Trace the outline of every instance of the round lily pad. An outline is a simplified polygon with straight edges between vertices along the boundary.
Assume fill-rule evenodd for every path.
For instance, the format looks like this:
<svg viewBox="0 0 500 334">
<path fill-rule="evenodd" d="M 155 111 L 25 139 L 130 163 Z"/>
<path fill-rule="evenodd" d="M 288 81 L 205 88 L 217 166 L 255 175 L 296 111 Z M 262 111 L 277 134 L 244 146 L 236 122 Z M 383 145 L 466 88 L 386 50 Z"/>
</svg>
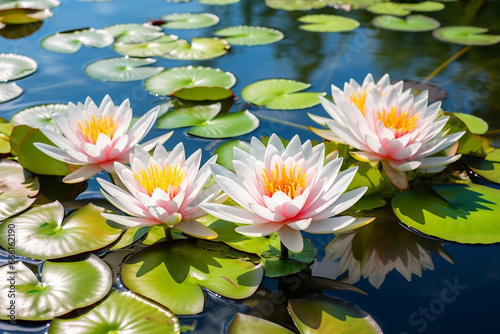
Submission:
<svg viewBox="0 0 500 334">
<path fill-rule="evenodd" d="M 13 82 L 11 83 L 0 83 L 0 103 L 6 102 L 11 100 L 14 99 L 22 94 L 23 90 L 23 89 Z"/>
<path fill-rule="evenodd" d="M 241 0 L 198 0 L 200 4 L 218 5 L 228 5 L 237 3 Z"/>
<path fill-rule="evenodd" d="M 88 312 L 76 317 L 61 318 L 57 318 L 52 321 L 47 334 L 65 334 L 70 333 L 74 334 L 103 333 L 129 333 L 152 334 L 176 334 L 180 333 L 180 325 L 178 319 L 172 312 L 128 291 L 119 291 L 113 290 L 105 300 L 93 308 Z"/>
<path fill-rule="evenodd" d="M 145 42 L 156 39 L 165 35 L 160 27 L 149 24 L 144 24 L 130 23 L 128 24 L 118 24 L 106 27 L 104 29 L 112 34 L 115 38 L 115 43 L 119 42 L 126 43 L 140 43 Z"/>
<path fill-rule="evenodd" d="M 73 310 L 93 304 L 104 298 L 111 288 L 112 282 L 111 272 L 108 266 L 95 255 L 90 255 L 89 259 L 70 262 L 57 262 L 47 261 L 43 263 L 40 280 L 28 266 L 22 262 L 18 262 L 0 267 L 0 276 L 1 280 L 0 287 L 2 291 L 8 291 L 10 287 L 9 277 L 15 276 L 15 314 L 15 318 L 21 320 L 49 320 L 67 313 Z M 7 298 L 0 298 L 0 306 L 3 310 L 7 310 L 11 301 Z M 7 312 L 0 312 L 0 319 L 7 320 Z"/>
<path fill-rule="evenodd" d="M 18 112 L 10 118 L 10 123 L 16 125 L 20 125 L 24 124 L 29 126 L 33 128 L 48 128 L 57 132 L 61 132 L 54 122 L 53 117 L 54 114 L 59 114 L 67 117 L 68 111 L 68 104 L 56 104 L 46 104 L 38 105 L 24 109 Z"/>
<path fill-rule="evenodd" d="M 177 40 L 179 36 L 171 35 L 165 35 L 156 39 L 145 42 L 139 43 L 131 43 L 129 44 L 121 42 L 115 43 L 112 48 L 118 53 L 129 56 L 136 57 L 144 57 L 161 56 L 170 50 L 172 47 L 171 43 Z"/>
<path fill-rule="evenodd" d="M 242 98 L 251 103 L 261 106 L 265 105 L 268 109 L 278 109 L 289 110 L 309 108 L 320 103 L 319 96 L 323 96 L 327 93 L 303 92 L 299 92 L 310 87 L 312 85 L 296 81 L 283 79 L 269 79 L 265 80 L 259 81 L 249 85 L 242 90 Z"/>
<path fill-rule="evenodd" d="M 438 29 L 433 32 L 433 36 L 437 39 L 443 41 L 457 44 L 468 45 L 491 45 L 496 44 L 500 42 L 500 35 L 493 35 L 485 34 L 488 30 L 487 28 L 468 26 L 451 26 Z"/>
<path fill-rule="evenodd" d="M 217 156 L 217 163 L 225 167 L 230 170 L 234 170 L 233 165 L 233 154 L 234 146 L 246 152 L 249 152 L 250 148 L 249 142 L 237 139 L 233 139 L 225 142 L 219 145 L 214 151 Z"/>
<path fill-rule="evenodd" d="M 11 9 L 0 9 L 0 23 L 8 25 L 20 25 L 33 23 L 42 21 L 53 16 L 53 13 L 47 9 L 43 10 L 30 8 L 15 8 Z"/>
<path fill-rule="evenodd" d="M 10 139 L 14 126 L 14 125 L 8 122 L 4 119 L 0 117 L 0 154 L 7 154 L 11 152 Z M 0 89 L 2 85 L 3 84 L 0 84 Z"/>
<path fill-rule="evenodd" d="M 486 160 L 478 157 L 464 155 L 461 160 L 467 167 L 475 173 L 493 182 L 500 183 L 500 163 L 495 161 Z"/>
<path fill-rule="evenodd" d="M 304 10 L 319 9 L 326 6 L 326 2 L 323 0 L 265 0 L 266 5 L 271 8 L 276 9 L 289 10 L 287 11 Z"/>
<path fill-rule="evenodd" d="M 100 60 L 99 60 L 86 66 L 85 70 L 86 74 L 93 78 L 106 81 L 123 82 L 142 80 L 158 73 L 164 70 L 164 67 L 156 67 L 146 66 L 157 62 L 157 60 L 150 58 L 139 58 L 118 57 Z"/>
<path fill-rule="evenodd" d="M 427 16 L 419 15 L 411 15 L 403 19 L 395 16 L 387 15 L 381 15 L 383 16 L 378 16 L 373 19 L 372 23 L 376 26 L 380 28 L 397 31 L 408 31 L 413 32 L 430 31 L 438 28 L 441 24 L 436 20 Z"/>
<path fill-rule="evenodd" d="M 16 162 L 2 159 L 0 162 L 0 221 L 12 216 L 30 207 L 39 191 L 39 183 L 37 178 L 33 178 L 31 174 Z M 0 228 L 8 228 L 5 224 L 1 224 Z M 7 233 L 5 233 L 3 237 L 7 239 Z"/>
<path fill-rule="evenodd" d="M 210 59 L 222 56 L 226 54 L 230 47 L 227 41 L 216 38 L 193 38 L 190 45 L 186 40 L 178 40 L 169 44 L 170 48 L 162 57 L 169 59 L 180 60 L 203 60 Z"/>
<path fill-rule="evenodd" d="M 488 123 L 486 122 L 482 119 L 476 116 L 469 114 L 454 112 L 453 114 L 465 123 L 465 124 L 471 133 L 476 134 L 483 134 L 487 132 L 488 130 Z"/>
<path fill-rule="evenodd" d="M 411 13 L 411 10 L 403 7 L 402 4 L 393 2 L 382 2 L 380 3 L 376 3 L 369 6 L 366 9 L 371 12 L 376 14 L 380 14 L 398 16 L 403 16 L 407 15 Z"/>
<path fill-rule="evenodd" d="M 176 108 L 167 112 L 156 120 L 156 127 L 160 129 L 173 129 L 191 126 L 199 125 L 212 119 L 221 111 L 221 103 L 215 103 L 215 104 L 205 105 L 198 105 L 179 108 Z"/>
<path fill-rule="evenodd" d="M 190 128 L 186 133 L 200 137 L 217 139 L 235 137 L 250 133 L 256 129 L 259 125 L 259 119 L 254 115 L 248 111 L 239 111 L 225 114 Z"/>
<path fill-rule="evenodd" d="M 207 13 L 176 13 L 171 15 L 162 16 L 163 21 L 164 20 L 168 22 L 164 24 L 163 23 L 162 27 L 172 29 L 193 29 L 204 28 L 209 27 L 215 25 L 220 21 L 219 17 L 213 14 Z"/>
<path fill-rule="evenodd" d="M 225 28 L 215 31 L 215 35 L 222 37 L 231 45 L 242 45 L 249 46 L 262 45 L 274 43 L 282 40 L 284 36 L 283 33 L 277 30 L 269 28 L 256 26 L 235 26 Z"/>
<path fill-rule="evenodd" d="M 221 71 L 223 70 L 206 67 L 197 67 L 190 66 L 186 67 L 178 67 L 165 70 L 162 72 L 145 80 L 145 88 L 153 94 L 164 95 L 170 95 L 181 88 L 196 87 L 218 87 L 231 88 L 236 82 L 236 77 L 231 73 Z"/>
<path fill-rule="evenodd" d="M 261 318 L 256 317 L 240 313 L 239 312 L 231 322 L 228 329 L 228 334 L 247 334 L 250 328 L 252 328 L 252 331 L 256 333 L 277 334 L 292 334 L 295 333 L 279 325 Z"/>
<path fill-rule="evenodd" d="M 392 201 L 393 210 L 403 223 L 425 234 L 451 241 L 470 244 L 487 244 L 500 242 L 500 227 L 498 223 L 498 210 L 500 210 L 500 190 L 474 184 L 446 184 L 432 186 L 438 195 L 425 194 L 410 190 L 397 194 Z"/>
<path fill-rule="evenodd" d="M 121 272 L 122 281 L 129 289 L 153 300 L 167 307 L 177 314 L 194 314 L 202 311 L 204 304 L 204 295 L 201 286 L 228 298 L 239 299 L 247 298 L 255 292 L 263 279 L 263 268 L 258 259 L 219 243 L 190 240 L 175 240 L 167 242 L 158 243 L 139 252 L 124 262 Z"/>
<path fill-rule="evenodd" d="M 426 12 L 430 12 L 444 10 L 445 6 L 443 3 L 434 1 L 423 1 L 425 2 L 413 3 L 400 3 L 400 5 L 404 7 L 406 9 L 413 11 Z"/>
<path fill-rule="evenodd" d="M 105 247 L 119 238 L 124 229 L 120 226 L 113 225 L 100 215 L 104 212 L 112 212 L 106 209 L 89 204 L 73 213 L 64 220 L 64 208 L 58 201 L 40 206 L 34 207 L 19 215 L 8 219 L 0 226 L 0 245 L 6 249 L 9 244 L 7 229 L 12 228 L 16 231 L 16 254 L 35 259 L 49 259 L 60 258 L 95 250 Z"/>
<path fill-rule="evenodd" d="M 190 87 L 188 88 L 182 88 L 174 92 L 172 95 L 180 99 L 192 101 L 204 101 L 208 100 L 212 101 L 217 100 L 222 100 L 233 96 L 233 92 L 229 89 L 221 87 Z"/>
<path fill-rule="evenodd" d="M 300 17 L 298 20 L 306 24 L 300 26 L 299 28 L 303 30 L 311 31 L 316 32 L 338 32 L 351 31 L 359 27 L 360 23 L 354 19 L 341 16 L 325 14 L 315 14 L 313 15 L 308 15 Z"/>
<path fill-rule="evenodd" d="M 2 53 L 0 56 L 0 82 L 3 82 L 15 80 L 25 77 L 35 72 L 38 65 L 36 61 L 28 57 L 11 53 L 10 54 Z"/>
<path fill-rule="evenodd" d="M 84 45 L 88 47 L 103 48 L 112 44 L 114 40 L 114 36 L 109 32 L 103 29 L 92 29 L 79 30 L 66 33 L 57 33 L 44 38 L 41 42 L 42 47 L 50 51 L 70 54 L 75 53 Z"/>
<path fill-rule="evenodd" d="M 48 9 L 57 7 L 60 5 L 60 1 L 56 0 L 4 0 L 0 2 L 0 9 L 23 8 Z"/>
</svg>

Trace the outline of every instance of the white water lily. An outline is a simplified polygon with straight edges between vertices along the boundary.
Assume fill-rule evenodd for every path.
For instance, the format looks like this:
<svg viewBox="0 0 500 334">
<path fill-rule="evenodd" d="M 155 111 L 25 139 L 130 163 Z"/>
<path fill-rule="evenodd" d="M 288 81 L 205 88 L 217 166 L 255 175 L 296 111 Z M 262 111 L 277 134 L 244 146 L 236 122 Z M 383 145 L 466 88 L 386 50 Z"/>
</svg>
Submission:
<svg viewBox="0 0 500 334">
<path fill-rule="evenodd" d="M 201 150 L 196 151 L 186 160 L 183 143 L 179 143 L 169 154 L 162 145 L 157 145 L 152 156 L 140 146 L 136 146 L 135 153 L 130 156 L 131 169 L 118 162 L 114 162 L 117 174 L 126 189 L 123 189 L 103 179 L 97 179 L 102 188 L 102 193 L 117 208 L 129 216 L 102 213 L 106 218 L 126 226 L 148 226 L 162 224 L 169 228 L 173 227 L 185 233 L 198 237 L 211 239 L 217 237 L 217 233 L 194 220 L 206 214 L 198 205 L 216 199 L 221 189 L 215 184 L 203 189 L 211 175 L 209 164 L 216 161 L 217 156 L 213 156 L 200 169 L 201 155 Z"/>
<path fill-rule="evenodd" d="M 333 217 L 349 208 L 363 196 L 367 188 L 363 187 L 344 193 L 355 175 L 357 167 L 339 173 L 343 159 L 334 159 L 325 165 L 325 151 L 323 143 L 313 147 L 309 140 L 302 144 L 298 136 L 294 137 L 285 149 L 279 137 L 274 134 L 270 137 L 267 148 L 257 138 L 252 138 L 249 154 L 235 147 L 233 165 L 236 173 L 234 173 L 217 164 L 211 164 L 211 169 L 216 181 L 228 196 L 232 198 L 240 207 L 212 203 L 202 204 L 202 208 L 210 214 L 218 218 L 247 225 L 236 228 L 237 232 L 254 238 L 277 232 L 283 244 L 294 253 L 303 250 L 303 242 L 301 231 L 320 234 L 344 231 L 363 225 L 374 219 L 370 218 L 354 218 L 350 216 Z"/>
<path fill-rule="evenodd" d="M 106 95 L 98 108 L 89 96 L 83 104 L 79 102 L 77 106 L 72 103 L 68 103 L 68 116 L 53 114 L 53 120 L 63 134 L 44 128 L 40 129 L 46 137 L 52 141 L 57 147 L 42 143 L 35 143 L 36 147 L 46 154 L 56 159 L 70 164 L 83 166 L 65 177 L 63 181 L 67 183 L 74 183 L 83 181 L 103 170 L 114 173 L 114 162 L 128 163 L 129 155 L 133 152 L 134 148 L 146 135 L 153 125 L 160 107 L 155 107 L 145 114 L 128 130 L 132 117 L 132 112 L 128 98 L 119 106 L 115 106 L 110 97 Z M 157 143 L 164 143 L 172 134 L 168 133 L 141 145 L 147 150 L 151 150 Z"/>
</svg>

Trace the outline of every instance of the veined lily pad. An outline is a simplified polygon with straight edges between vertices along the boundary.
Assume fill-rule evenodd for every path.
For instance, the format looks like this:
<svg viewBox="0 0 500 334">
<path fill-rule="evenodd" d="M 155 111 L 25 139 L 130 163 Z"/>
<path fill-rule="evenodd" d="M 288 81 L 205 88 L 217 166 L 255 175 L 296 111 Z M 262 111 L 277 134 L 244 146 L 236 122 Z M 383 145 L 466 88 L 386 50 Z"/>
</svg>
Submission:
<svg viewBox="0 0 500 334">
<path fill-rule="evenodd" d="M 55 262 L 47 261 L 43 263 L 40 281 L 31 269 L 22 262 L 18 262 L 0 267 L 0 276 L 2 280 L 0 287 L 2 291 L 8 291 L 10 285 L 8 279 L 15 273 L 15 318 L 22 320 L 50 320 L 76 309 L 88 306 L 104 298 L 111 288 L 112 282 L 111 272 L 108 266 L 95 255 L 91 255 L 88 259 L 74 262 Z M 0 305 L 5 311 L 10 306 L 8 298 L 0 298 Z M 7 312 L 1 312 L 0 319 L 7 320 Z M 16 252 L 18 247 L 16 243 Z"/>
<path fill-rule="evenodd" d="M 434 37 L 442 41 L 458 44 L 467 45 L 491 45 L 496 44 L 500 42 L 500 35 L 491 35 L 485 34 L 488 30 L 487 28 L 468 26 L 450 26 L 448 27 L 444 27 L 434 31 L 433 34 Z"/>
<path fill-rule="evenodd" d="M 200 4 L 218 5 L 226 5 L 238 3 L 241 0 L 198 0 Z"/>
<path fill-rule="evenodd" d="M 240 313 L 239 312 L 231 322 L 228 329 L 228 334 L 247 334 L 250 327 L 255 333 L 278 334 L 292 334 L 295 333 L 279 325 L 263 319 L 256 317 Z"/>
<path fill-rule="evenodd" d="M 372 22 L 377 27 L 390 30 L 401 31 L 419 32 L 424 31 L 430 31 L 436 29 L 440 26 L 440 23 L 436 20 L 426 16 L 420 15 L 411 15 L 403 19 L 395 16 L 387 15 L 382 15 L 374 18 Z"/>
<path fill-rule="evenodd" d="M 46 9 L 42 10 L 29 8 L 16 8 L 14 9 L 4 9 L 0 10 L 0 23 L 8 25 L 20 25 L 32 23 L 42 21 L 53 16 L 53 13 Z"/>
<path fill-rule="evenodd" d="M 341 16 L 325 14 L 316 14 L 314 15 L 308 15 L 300 17 L 298 20 L 306 24 L 300 26 L 299 28 L 303 30 L 311 31 L 316 32 L 338 32 L 351 31 L 359 27 L 360 23 L 354 19 Z"/>
<path fill-rule="evenodd" d="M 112 44 L 114 40 L 114 36 L 108 31 L 101 29 L 92 29 L 87 29 L 70 32 L 57 33 L 47 37 L 41 41 L 41 46 L 50 51 L 61 53 L 66 53 L 70 54 L 75 53 L 84 45 L 88 47 L 103 48 Z"/>
<path fill-rule="evenodd" d="M 327 93 L 303 92 L 297 93 L 310 87 L 312 85 L 296 81 L 283 79 L 269 79 L 265 80 L 259 81 L 249 85 L 242 90 L 242 99 L 259 106 L 265 105 L 268 109 L 278 109 L 289 110 L 309 108 L 320 103 L 319 96 L 323 96 Z"/>
<path fill-rule="evenodd" d="M 4 119 L 0 117 L 0 154 L 7 154 L 11 152 L 10 142 L 10 138 L 14 127 L 14 125 L 8 122 Z M 2 86 L 0 83 L 0 87 Z"/>
<path fill-rule="evenodd" d="M 121 277 L 124 284 L 131 290 L 156 301 L 166 306 L 176 314 L 194 314 L 203 311 L 204 297 L 201 287 L 202 286 L 228 298 L 241 299 L 246 298 L 253 294 L 260 284 L 263 277 L 263 264 L 251 262 L 258 259 L 249 258 L 249 254 L 242 253 L 222 244 L 189 240 L 175 240 L 167 242 L 156 244 L 135 254 L 122 265 Z"/>
<path fill-rule="evenodd" d="M 235 137 L 250 133 L 256 129 L 259 125 L 259 119 L 247 110 L 243 111 L 229 113 L 219 116 L 193 127 L 186 132 L 189 134 L 200 137 L 217 139 Z"/>
<path fill-rule="evenodd" d="M 0 103 L 6 102 L 11 100 L 21 95 L 23 91 L 24 90 L 15 83 L 13 82 L 11 83 L 0 83 Z"/>
<path fill-rule="evenodd" d="M 214 151 L 217 156 L 217 163 L 225 167 L 230 170 L 234 170 L 233 165 L 233 153 L 234 147 L 237 147 L 245 152 L 249 152 L 250 145 L 247 141 L 243 141 L 238 139 L 232 139 L 234 140 L 227 141 L 218 146 Z"/>
<path fill-rule="evenodd" d="M 171 35 L 166 35 L 160 37 L 156 39 L 145 42 L 139 43 L 132 43 L 128 44 L 121 42 L 116 43 L 113 45 L 113 49 L 120 54 L 135 57 L 144 57 L 161 56 L 167 52 L 172 48 L 171 43 L 177 40 L 179 36 Z"/>
<path fill-rule="evenodd" d="M 118 57 L 100 60 L 87 65 L 85 71 L 90 77 L 106 81 L 123 82 L 142 80 L 158 73 L 164 70 L 164 67 L 156 67 L 144 66 L 156 63 L 157 60 L 150 58 L 139 58 Z"/>
<path fill-rule="evenodd" d="M 209 27 L 215 25 L 220 21 L 219 17 L 213 14 L 207 13 L 176 13 L 171 15 L 162 16 L 163 21 L 164 20 L 168 22 L 164 24 L 163 23 L 162 27 L 172 29 L 193 29 L 204 28 Z"/>
<path fill-rule="evenodd" d="M 35 72 L 38 66 L 37 62 L 30 58 L 25 56 L 14 54 L 10 54 L 2 53 L 0 56 L 0 82 L 3 82 L 15 80 L 25 77 Z"/>
<path fill-rule="evenodd" d="M 158 129 L 173 129 L 203 124 L 205 122 L 212 119 L 217 116 L 221 109 L 221 104 L 219 103 L 208 105 L 199 105 L 174 109 L 167 112 L 157 120 L 156 125 Z"/>
<path fill-rule="evenodd" d="M 455 112 L 453 114 L 465 123 L 470 132 L 474 134 L 483 134 L 487 132 L 488 130 L 488 124 L 482 119 L 473 115 L 463 113 L 459 113 Z"/>
<path fill-rule="evenodd" d="M 472 156 L 463 156 L 461 161 L 475 173 L 493 182 L 500 183 L 500 162 L 492 161 Z"/>
<path fill-rule="evenodd" d="M 31 174 L 16 162 L 7 160 L 0 160 L 0 221 L 12 216 L 26 209 L 34 202 L 39 191 L 39 183 L 37 178 L 33 178 Z M 8 227 L 5 223 L 0 226 L 8 230 Z M 6 239 L 9 237 L 7 232 L 2 236 Z"/>
<path fill-rule="evenodd" d="M 121 236 L 118 242 L 111 247 L 110 250 L 117 250 L 122 248 L 127 247 L 138 241 L 140 239 L 148 232 L 149 228 L 148 226 L 145 226 L 141 227 L 129 227 Z"/>
<path fill-rule="evenodd" d="M 219 57 L 225 55 L 228 51 L 230 47 L 226 41 L 215 38 L 192 38 L 191 46 L 186 40 L 178 40 L 169 44 L 171 48 L 161 56 L 168 59 L 181 60 L 204 60 Z"/>
<path fill-rule="evenodd" d="M 60 132 L 59 128 L 55 124 L 52 115 L 57 114 L 67 116 L 68 112 L 68 104 L 44 104 L 27 108 L 20 111 L 13 116 L 10 120 L 11 123 L 15 125 L 20 125 L 24 124 L 29 126 L 33 128 L 48 128 L 56 132 Z"/>
<path fill-rule="evenodd" d="M 172 312 L 128 291 L 116 291 L 114 290 L 104 301 L 86 313 L 77 317 L 61 318 L 57 318 L 52 321 L 49 328 L 48 334 L 66 334 L 111 333 L 164 334 L 176 334 L 180 333 L 180 325 L 178 319 Z"/>
<path fill-rule="evenodd" d="M 456 242 L 472 244 L 487 244 L 500 242 L 500 227 L 498 223 L 498 210 L 500 210 L 500 190 L 474 184 L 450 184 L 432 186 L 439 196 L 424 194 L 410 190 L 397 194 L 393 199 L 392 204 L 394 211 L 403 223 L 425 234 Z"/>
<path fill-rule="evenodd" d="M 186 67 L 179 67 L 168 69 L 145 80 L 145 88 L 153 94 L 163 95 L 167 96 L 182 88 L 195 87 L 218 87 L 231 88 L 236 82 L 236 77 L 231 73 L 221 71 L 223 70 L 206 67 L 197 67 L 190 66 Z"/>
<path fill-rule="evenodd" d="M 322 0 L 265 0 L 266 5 L 271 8 L 276 9 L 289 10 L 287 11 L 304 10 L 319 9 L 326 6 L 326 2 Z"/>
<path fill-rule="evenodd" d="M 208 100 L 213 101 L 222 100 L 233 96 L 233 92 L 229 89 L 221 87 L 191 87 L 187 88 L 182 88 L 174 92 L 172 95 L 180 99 L 192 101 L 204 101 Z"/>
<path fill-rule="evenodd" d="M 0 0 L 0 9 L 22 8 L 26 8 L 45 9 L 58 7 L 60 5 L 60 1 L 56 0 Z"/>
<path fill-rule="evenodd" d="M 115 38 L 115 43 L 119 42 L 128 44 L 129 43 L 140 43 L 145 42 L 156 39 L 165 35 L 160 27 L 148 24 L 143 24 L 131 23 L 129 24 L 118 24 L 104 28 L 104 29 L 112 34 Z"/>
<path fill-rule="evenodd" d="M 64 208 L 58 201 L 37 207 L 34 207 L 15 217 L 7 219 L 0 227 L 0 245 L 6 249 L 9 244 L 7 229 L 12 225 L 16 232 L 16 254 L 27 257 L 38 259 L 49 259 L 60 258 L 95 250 L 105 247 L 119 238 L 124 229 L 120 226 L 110 225 L 100 213 L 112 211 L 90 204 L 78 210 L 64 220 Z"/>
<path fill-rule="evenodd" d="M 231 45 L 242 45 L 249 46 L 262 45 L 274 43 L 282 40 L 284 36 L 283 33 L 277 30 L 269 28 L 256 26 L 235 26 L 225 28 L 215 31 L 215 35 L 222 37 Z"/>
</svg>

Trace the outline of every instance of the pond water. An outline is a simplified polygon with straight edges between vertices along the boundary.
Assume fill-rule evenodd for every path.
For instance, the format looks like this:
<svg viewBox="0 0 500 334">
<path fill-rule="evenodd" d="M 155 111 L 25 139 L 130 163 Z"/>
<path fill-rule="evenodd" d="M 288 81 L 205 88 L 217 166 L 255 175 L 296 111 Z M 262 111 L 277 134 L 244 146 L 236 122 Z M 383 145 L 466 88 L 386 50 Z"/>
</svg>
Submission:
<svg viewBox="0 0 500 334">
<path fill-rule="evenodd" d="M 233 46 L 228 54 L 215 59 L 195 61 L 170 60 L 157 57 L 158 65 L 167 68 L 191 65 L 217 68 L 234 73 L 238 81 L 232 89 L 236 98 L 232 111 L 248 109 L 260 119 L 260 127 L 240 139 L 248 140 L 253 136 L 270 136 L 273 132 L 288 140 L 298 133 L 302 140 L 320 138 L 307 129 L 306 125 L 317 126 L 306 113 L 328 116 L 320 105 L 305 110 L 281 111 L 250 105 L 240 98 L 242 89 L 255 81 L 272 78 L 284 78 L 310 83 L 310 91 L 329 93 L 331 83 L 340 87 L 352 77 L 360 83 L 368 72 L 378 79 L 387 72 L 395 80 L 422 81 L 445 61 L 465 47 L 438 41 L 429 32 L 409 33 L 376 29 L 370 22 L 374 15 L 366 10 L 354 10 L 347 12 L 329 7 L 308 11 L 287 11 L 269 8 L 262 0 L 244 0 L 232 5 L 204 5 L 194 0 L 187 2 L 166 2 L 162 0 L 125 0 L 97 2 L 62 0 L 59 7 L 52 9 L 54 16 L 44 21 L 39 30 L 26 37 L 16 39 L 0 37 L 0 52 L 21 54 L 38 61 L 38 69 L 34 74 L 15 82 L 25 90 L 19 98 L 0 104 L 0 117 L 8 119 L 18 111 L 31 106 L 46 103 L 83 102 L 88 95 L 97 103 L 108 93 L 117 105 L 128 97 L 136 117 L 164 101 L 165 97 L 154 96 L 145 90 L 143 80 L 132 82 L 108 82 L 92 79 L 84 73 L 85 66 L 96 60 L 118 56 L 111 46 L 101 49 L 84 47 L 72 55 L 51 52 L 39 46 L 42 39 L 56 32 L 79 29 L 87 27 L 100 28 L 120 23 L 141 23 L 161 19 L 162 15 L 184 12 L 208 12 L 218 16 L 221 21 L 214 27 L 190 30 L 164 30 L 187 40 L 196 37 L 212 37 L 215 30 L 225 27 L 240 25 L 265 26 L 283 31 L 285 38 L 277 43 L 255 47 Z M 500 249 L 499 245 L 477 246 L 441 243 L 453 259 L 454 264 L 435 254 L 431 255 L 435 270 L 424 271 L 421 278 L 413 275 L 410 283 L 395 270 L 389 272 L 380 287 L 376 288 L 364 277 L 354 284 L 368 294 L 364 295 L 351 291 L 330 290 L 324 292 L 355 304 L 375 318 L 385 333 L 493 333 L 498 331 L 497 323 L 500 276 Z M 489 123 L 490 129 L 500 129 L 499 109 L 500 101 L 500 44 L 491 46 L 473 47 L 431 78 L 429 83 L 447 91 L 447 96 L 443 101 L 443 109 L 480 116 Z M 475 13 L 465 1 L 447 2 L 445 10 L 426 14 L 446 25 L 471 25 L 488 27 L 492 33 L 500 34 L 500 1 L 488 1 Z M 194 333 L 221 333 L 235 312 L 248 312 L 249 307 L 242 302 L 229 300 L 208 294 L 205 312 L 195 316 L 181 316 L 181 322 L 187 324 L 197 323 Z M 309 13 L 334 14 L 356 18 L 362 25 L 354 31 L 341 33 L 315 33 L 299 29 L 298 18 Z M 165 145 L 170 150 L 181 140 L 184 144 L 188 155 L 201 147 L 204 161 L 210 157 L 215 146 L 221 142 L 189 136 L 184 129 L 177 129 Z M 3 333 L 45 333 L 46 323 L 19 322 L 16 328 L 2 322 L 0 328 Z M 324 255 L 323 247 L 333 239 L 333 235 L 307 235 L 317 247 L 319 259 Z M 380 243 L 389 248 L 402 233 L 390 228 Z M 89 182 L 89 188 L 80 198 L 102 197 L 94 177 Z M 266 278 L 263 285 L 275 293 L 279 289 L 278 279 Z M 337 263 L 329 263 L 330 268 L 321 268 L 322 272 L 332 274 Z M 147 138 L 152 138 L 165 132 L 153 129 Z M 276 310 L 275 319 L 280 322 L 281 313 Z M 432 247 L 439 247 L 440 241 L 432 241 Z M 275 311 L 260 309 L 261 314 Z"/>
</svg>

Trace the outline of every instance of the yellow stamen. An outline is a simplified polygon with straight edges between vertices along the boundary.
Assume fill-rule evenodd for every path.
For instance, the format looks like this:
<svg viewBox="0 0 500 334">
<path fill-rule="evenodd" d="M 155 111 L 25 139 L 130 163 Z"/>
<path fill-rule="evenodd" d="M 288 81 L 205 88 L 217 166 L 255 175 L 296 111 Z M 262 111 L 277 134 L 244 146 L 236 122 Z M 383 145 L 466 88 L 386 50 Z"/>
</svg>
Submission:
<svg viewBox="0 0 500 334">
<path fill-rule="evenodd" d="M 272 196 L 275 192 L 282 191 L 289 197 L 293 199 L 301 194 L 305 187 L 307 178 L 307 174 L 300 168 L 297 172 L 297 165 L 291 166 L 287 173 L 287 171 L 284 165 L 279 169 L 277 162 L 275 165 L 275 172 L 271 168 L 270 172 L 263 168 L 264 173 L 261 173 L 263 180 L 263 185 L 267 196 Z"/>
<path fill-rule="evenodd" d="M 147 168 L 134 173 L 134 177 L 141 185 L 150 197 L 156 188 L 160 188 L 166 192 L 172 200 L 176 196 L 180 189 L 181 183 L 186 176 L 183 168 L 171 163 L 166 170 L 165 164 L 159 170 L 156 164 L 150 164 Z"/>
<path fill-rule="evenodd" d="M 84 120 L 85 124 L 82 122 L 77 122 L 83 135 L 86 138 L 87 142 L 95 144 L 100 134 L 103 134 L 112 139 L 117 130 L 118 124 L 114 122 L 112 113 L 108 119 L 106 115 L 100 116 L 96 119 L 93 115 L 90 121 L 88 120 Z"/>
<path fill-rule="evenodd" d="M 357 106 L 364 116 L 365 114 L 365 106 L 366 92 L 365 90 L 362 94 L 358 92 L 356 97 L 355 93 L 353 92 L 350 97 L 352 103 Z"/>
<path fill-rule="evenodd" d="M 396 138 L 404 135 L 414 130 L 418 119 L 418 115 L 411 116 L 411 114 L 405 111 L 397 115 L 397 110 L 393 105 L 390 112 L 386 112 L 383 108 L 382 113 L 378 110 L 378 119 L 382 121 L 386 128 L 395 130 L 394 134 Z"/>
</svg>

